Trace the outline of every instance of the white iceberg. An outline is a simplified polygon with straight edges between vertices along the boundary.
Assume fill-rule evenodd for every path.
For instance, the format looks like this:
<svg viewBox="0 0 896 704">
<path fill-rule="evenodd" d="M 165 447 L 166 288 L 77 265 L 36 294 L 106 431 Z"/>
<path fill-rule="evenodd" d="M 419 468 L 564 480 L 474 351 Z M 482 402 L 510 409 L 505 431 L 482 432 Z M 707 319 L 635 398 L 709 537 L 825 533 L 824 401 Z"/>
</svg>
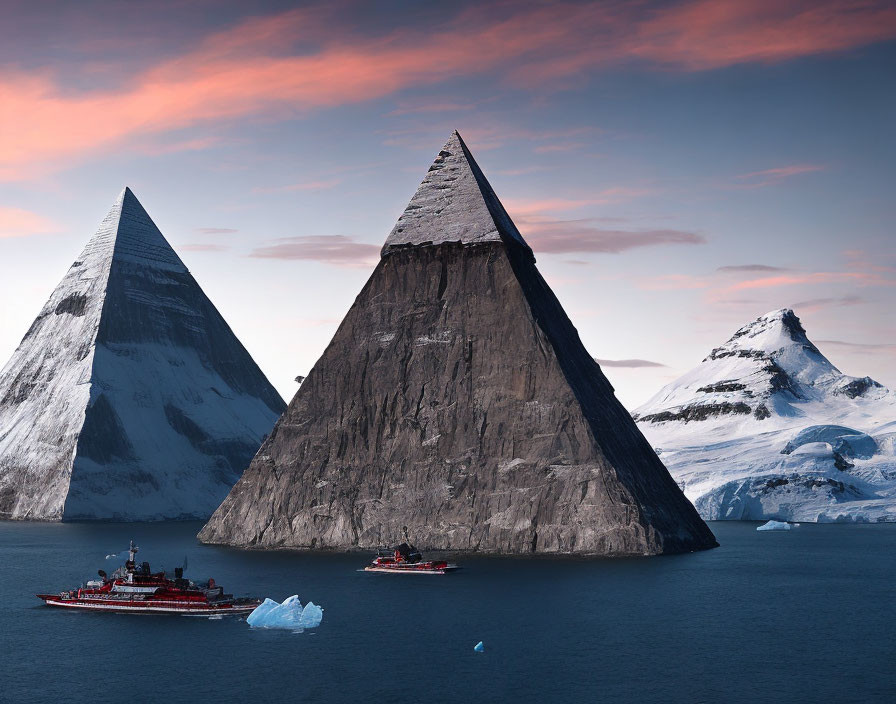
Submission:
<svg viewBox="0 0 896 704">
<path fill-rule="evenodd" d="M 297 595 L 292 595 L 280 603 L 267 597 L 247 618 L 247 623 L 253 628 L 271 628 L 293 630 L 300 630 L 319 626 L 323 616 L 323 609 L 319 606 L 310 601 L 303 607 Z"/>
<path fill-rule="evenodd" d="M 756 528 L 757 531 L 787 531 L 791 530 L 791 525 L 787 522 L 773 520 L 769 520 L 768 522 Z"/>
</svg>

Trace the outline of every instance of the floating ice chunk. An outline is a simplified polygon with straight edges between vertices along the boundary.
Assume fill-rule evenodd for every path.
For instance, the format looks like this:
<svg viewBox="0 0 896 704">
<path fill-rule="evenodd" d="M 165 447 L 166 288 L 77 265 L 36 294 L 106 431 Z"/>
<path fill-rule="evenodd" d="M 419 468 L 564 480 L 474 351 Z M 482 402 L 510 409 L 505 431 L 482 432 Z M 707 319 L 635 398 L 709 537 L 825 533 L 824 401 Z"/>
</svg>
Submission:
<svg viewBox="0 0 896 704">
<path fill-rule="evenodd" d="M 105 557 L 106 560 L 112 559 L 117 557 L 126 555 L 130 551 L 126 550 L 121 551 L 123 552 L 117 553 L 107 554 Z"/>
<path fill-rule="evenodd" d="M 474 651 L 477 652 L 484 652 L 484 645 L 482 641 L 479 641 L 474 647 Z"/>
<path fill-rule="evenodd" d="M 323 614 L 323 608 L 309 601 L 305 606 L 302 612 L 301 622 L 303 628 L 313 628 L 319 626 L 322 620 Z"/>
<path fill-rule="evenodd" d="M 247 618 L 247 623 L 251 626 L 262 626 L 265 618 L 272 610 L 280 605 L 279 603 L 267 597 L 263 602 L 251 612 Z"/>
<path fill-rule="evenodd" d="M 275 628 L 291 630 L 300 630 L 306 628 L 313 628 L 319 626 L 322 620 L 323 612 L 322 608 L 310 602 L 303 608 L 297 595 L 292 595 L 280 603 L 267 597 L 247 618 L 247 623 L 251 626 L 257 628 Z"/>
<path fill-rule="evenodd" d="M 757 531 L 787 531 L 791 530 L 791 526 L 789 523 L 775 520 L 769 520 L 768 522 L 756 528 Z"/>
</svg>

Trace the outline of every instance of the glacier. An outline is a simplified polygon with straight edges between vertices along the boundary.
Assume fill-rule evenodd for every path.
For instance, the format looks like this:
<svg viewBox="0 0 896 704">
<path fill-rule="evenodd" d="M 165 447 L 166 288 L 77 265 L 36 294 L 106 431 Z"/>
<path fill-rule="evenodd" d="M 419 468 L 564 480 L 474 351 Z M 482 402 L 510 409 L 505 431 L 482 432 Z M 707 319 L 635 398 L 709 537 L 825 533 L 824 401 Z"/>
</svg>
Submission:
<svg viewBox="0 0 896 704">
<path fill-rule="evenodd" d="M 797 315 L 790 309 L 779 309 L 762 316 L 736 331 L 727 342 L 713 350 L 699 365 L 668 385 L 633 414 L 640 428 L 701 516 L 710 520 L 773 520 L 800 522 L 865 522 L 896 521 L 896 394 L 871 378 L 848 376 L 835 367 L 809 339 Z"/>
<path fill-rule="evenodd" d="M 286 406 L 131 191 L 125 187 L 97 231 L 54 291 L 0 375 L 0 518 L 44 520 L 156 520 L 208 517 L 235 483 Z"/>
<path fill-rule="evenodd" d="M 292 595 L 280 603 L 267 597 L 246 619 L 247 623 L 254 628 L 262 628 L 296 630 L 319 627 L 323 617 L 323 609 L 319 606 L 310 601 L 303 607 L 297 595 Z"/>
</svg>

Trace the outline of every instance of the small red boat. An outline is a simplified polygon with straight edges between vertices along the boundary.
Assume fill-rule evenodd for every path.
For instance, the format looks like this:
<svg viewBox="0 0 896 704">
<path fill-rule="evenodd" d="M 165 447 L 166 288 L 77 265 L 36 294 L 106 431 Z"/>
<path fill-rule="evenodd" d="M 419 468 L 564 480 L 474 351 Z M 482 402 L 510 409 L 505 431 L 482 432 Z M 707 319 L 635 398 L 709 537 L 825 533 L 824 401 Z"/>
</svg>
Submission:
<svg viewBox="0 0 896 704">
<path fill-rule="evenodd" d="M 460 569 L 458 565 L 444 561 L 430 561 L 424 560 L 421 554 L 412 546 L 407 543 L 403 543 L 390 552 L 380 551 L 375 559 L 364 570 L 370 572 L 410 574 L 443 574 Z"/>
<path fill-rule="evenodd" d="M 139 548 L 131 541 L 128 560 L 109 577 L 103 570 L 99 570 L 99 579 L 88 581 L 85 587 L 53 594 L 36 594 L 46 605 L 80 610 L 128 613 L 151 613 L 197 615 L 242 615 L 250 613 L 262 602 L 259 598 L 234 598 L 232 594 L 227 594 L 210 578 L 207 583 L 197 584 L 183 577 L 184 567 L 174 568 L 174 579 L 168 578 L 164 572 L 151 573 L 148 561 L 138 567 L 134 559 Z"/>
</svg>

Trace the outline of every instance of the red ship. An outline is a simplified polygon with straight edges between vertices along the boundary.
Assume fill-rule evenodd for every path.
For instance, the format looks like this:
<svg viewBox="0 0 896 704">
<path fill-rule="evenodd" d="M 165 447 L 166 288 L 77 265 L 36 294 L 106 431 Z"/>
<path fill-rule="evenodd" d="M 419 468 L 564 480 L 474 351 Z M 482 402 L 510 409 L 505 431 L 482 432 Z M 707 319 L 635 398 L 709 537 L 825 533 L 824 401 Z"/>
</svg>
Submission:
<svg viewBox="0 0 896 704">
<path fill-rule="evenodd" d="M 412 546 L 407 543 L 403 543 L 390 552 L 381 551 L 371 564 L 363 568 L 368 572 L 414 574 L 443 574 L 460 569 L 458 565 L 444 561 L 424 560 L 421 554 Z"/>
<path fill-rule="evenodd" d="M 168 578 L 165 572 L 152 573 L 148 561 L 137 566 L 135 559 L 138 548 L 131 540 L 128 560 L 109 577 L 102 569 L 98 572 L 100 579 L 88 581 L 85 587 L 53 594 L 36 594 L 46 605 L 80 610 L 128 613 L 151 613 L 197 615 L 242 615 L 250 613 L 262 602 L 258 598 L 234 598 L 232 594 L 227 594 L 210 578 L 207 583 L 197 584 L 183 577 L 184 567 L 174 568 L 174 579 Z"/>
</svg>

